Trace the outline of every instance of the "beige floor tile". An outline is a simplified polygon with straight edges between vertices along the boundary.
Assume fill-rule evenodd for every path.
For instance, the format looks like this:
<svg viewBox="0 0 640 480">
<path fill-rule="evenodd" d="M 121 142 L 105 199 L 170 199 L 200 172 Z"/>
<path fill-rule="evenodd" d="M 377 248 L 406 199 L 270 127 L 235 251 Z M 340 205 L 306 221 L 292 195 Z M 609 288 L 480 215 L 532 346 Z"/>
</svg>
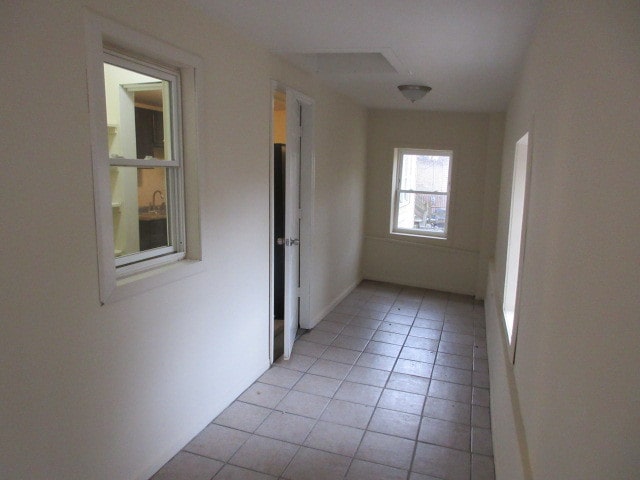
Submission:
<svg viewBox="0 0 640 480">
<path fill-rule="evenodd" d="M 277 406 L 276 409 L 287 413 L 299 415 L 312 418 L 318 418 L 322 413 L 330 401 L 329 398 L 317 395 L 293 390 L 289 392 Z"/>
<path fill-rule="evenodd" d="M 469 404 L 431 397 L 428 397 L 425 403 L 423 414 L 425 416 L 462 424 L 469 425 L 470 423 L 471 407 Z"/>
<path fill-rule="evenodd" d="M 429 396 L 449 400 L 465 403 L 471 403 L 471 387 L 469 386 L 436 380 L 432 379 L 429 391 Z"/>
<path fill-rule="evenodd" d="M 411 460 L 415 444 L 414 441 L 389 435 L 367 431 L 364 437 L 356 455 L 357 458 L 401 469 L 408 470 L 411 464 Z"/>
<path fill-rule="evenodd" d="M 487 457 L 487 456 L 472 454 L 472 471 L 471 480 L 495 480 L 495 476 L 494 461 L 493 457 Z"/>
<path fill-rule="evenodd" d="M 359 358 L 356 363 L 357 365 L 372 368 L 389 371 L 393 369 L 396 359 L 392 357 L 386 357 L 386 356 L 367 353 L 363 353 Z"/>
<path fill-rule="evenodd" d="M 428 391 L 430 383 L 430 379 L 422 377 L 413 376 L 400 373 L 392 372 L 387 383 L 386 387 L 390 389 L 423 395 L 426 395 Z"/>
<path fill-rule="evenodd" d="M 271 412 L 272 410 L 262 407 L 241 402 L 235 401 L 216 418 L 213 423 L 253 433 L 258 427 Z"/>
<path fill-rule="evenodd" d="M 188 444 L 184 448 L 186 451 L 221 461 L 228 461 L 232 456 L 244 443 L 250 437 L 249 433 L 244 432 L 219 425 L 211 424 L 204 429 Z"/>
<path fill-rule="evenodd" d="M 345 380 L 351 382 L 360 383 L 384 388 L 391 372 L 371 368 L 358 366 L 356 365 L 351 370 Z"/>
<path fill-rule="evenodd" d="M 274 408 L 284 397 L 289 391 L 287 388 L 279 387 L 277 386 L 256 382 L 238 397 L 238 400 L 248 403 L 269 408 Z"/>
<path fill-rule="evenodd" d="M 374 412 L 369 425 L 368 430 L 406 438 L 413 440 L 416 438 L 420 424 L 421 416 L 392 410 L 377 408 Z"/>
<path fill-rule="evenodd" d="M 224 464 L 222 462 L 186 452 L 180 452 L 159 470 L 150 480 L 174 480 L 178 478 L 182 480 L 208 480 L 212 478 Z"/>
<path fill-rule="evenodd" d="M 466 452 L 439 446 L 419 442 L 416 451 L 412 469 L 415 472 L 434 476 L 440 479 L 447 480 L 468 480 L 470 477 L 470 454 Z"/>
<path fill-rule="evenodd" d="M 378 407 L 419 415 L 422 411 L 425 399 L 425 396 L 413 393 L 387 389 L 384 390 L 378 403 Z"/>
<path fill-rule="evenodd" d="M 366 428 L 367 425 L 373 413 L 373 407 L 340 400 L 332 399 L 329 404 L 321 416 L 321 420 L 359 428 Z"/>
<path fill-rule="evenodd" d="M 434 418 L 427 417 L 423 417 L 420 427 L 420 432 L 418 438 L 419 441 L 464 451 L 470 451 L 470 442 L 471 426 L 462 424 L 450 422 Z"/>
<path fill-rule="evenodd" d="M 308 373 L 327 377 L 342 380 L 347 376 L 351 368 L 351 365 L 331 361 L 324 359 L 320 359 L 309 369 Z"/>
<path fill-rule="evenodd" d="M 283 478 L 290 480 L 334 480 L 343 478 L 349 466 L 351 458 L 310 448 L 302 447 L 284 473 Z"/>
<path fill-rule="evenodd" d="M 358 459 L 354 459 L 347 475 L 346 480 L 406 480 L 407 472 L 403 470 Z"/>
<path fill-rule="evenodd" d="M 433 368 L 433 364 L 429 363 L 422 362 L 401 358 L 399 358 L 396 363 L 393 369 L 394 372 L 399 373 L 427 378 L 430 378 L 432 373 Z"/>
<path fill-rule="evenodd" d="M 353 456 L 356 452 L 364 434 L 364 430 L 328 422 L 319 421 L 315 426 L 307 438 L 304 443 L 305 446 L 329 452 L 347 456 Z"/>
<path fill-rule="evenodd" d="M 277 440 L 254 435 L 236 452 L 229 462 L 230 464 L 272 475 L 279 476 L 284 470 L 296 453 L 299 447 L 295 445 Z"/>
<path fill-rule="evenodd" d="M 334 396 L 335 399 L 349 401 L 355 403 L 361 403 L 366 405 L 375 406 L 382 392 L 382 388 L 374 386 L 344 381 Z"/>
<path fill-rule="evenodd" d="M 370 341 L 365 350 L 366 353 L 376 354 L 391 357 L 397 357 L 401 350 L 402 346 L 382 342 Z"/>
<path fill-rule="evenodd" d="M 227 464 L 214 478 L 213 480 L 277 480 L 277 477 L 249 470 L 239 467 Z"/>
<path fill-rule="evenodd" d="M 277 366 L 274 365 L 263 374 L 258 380 L 260 382 L 278 386 L 285 388 L 290 388 L 302 377 L 302 373 L 297 371 Z"/>
<path fill-rule="evenodd" d="M 331 398 L 335 394 L 341 383 L 341 381 L 336 379 L 307 373 L 294 385 L 293 390 L 319 395 Z"/>
<path fill-rule="evenodd" d="M 256 434 L 296 444 L 302 444 L 312 429 L 315 423 L 315 419 L 278 411 L 273 411 L 256 431 Z"/>
</svg>

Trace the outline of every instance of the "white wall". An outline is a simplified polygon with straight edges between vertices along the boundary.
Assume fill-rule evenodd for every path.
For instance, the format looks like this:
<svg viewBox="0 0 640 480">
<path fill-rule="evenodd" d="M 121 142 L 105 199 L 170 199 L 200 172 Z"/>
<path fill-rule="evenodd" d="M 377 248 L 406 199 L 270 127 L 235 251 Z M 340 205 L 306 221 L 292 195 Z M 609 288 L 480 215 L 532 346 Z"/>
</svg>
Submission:
<svg viewBox="0 0 640 480">
<path fill-rule="evenodd" d="M 317 280 L 312 284 L 311 319 L 317 323 L 344 294 L 361 280 L 360 270 L 364 224 L 365 166 L 366 136 L 361 135 L 366 129 L 366 112 L 337 97 L 316 105 L 316 121 L 327 126 L 317 133 L 315 172 L 316 186 L 315 211 L 315 235 L 314 239 L 312 277 Z M 336 283 L 332 282 L 334 278 L 341 279 Z"/>
<path fill-rule="evenodd" d="M 495 230 L 498 181 L 501 150 L 503 118 L 502 114 L 487 114 L 385 110 L 371 110 L 369 114 L 367 136 L 367 184 L 365 241 L 363 263 L 363 277 L 440 290 L 484 296 L 487 260 Z M 453 150 L 449 231 L 449 240 L 445 242 L 390 234 L 390 217 L 394 148 L 401 147 Z"/>
<path fill-rule="evenodd" d="M 322 87 L 310 78 L 182 3 L 174 1 L 71 1 L 63 2 L 3 2 L 0 6 L 1 63 L 3 75 L 0 124 L 3 148 L 0 193 L 2 199 L 0 319 L 0 475 L 1 479 L 146 479 L 268 367 L 269 246 L 269 162 L 272 77 L 299 90 L 316 100 L 316 237 L 324 239 L 315 251 L 312 308 L 315 316 L 359 279 L 358 260 L 335 267 L 336 258 L 349 254 L 359 258 L 363 223 L 365 111 Z M 107 17 L 200 56 L 205 70 L 199 100 L 205 122 L 199 126 L 203 273 L 109 305 L 99 306 L 98 280 L 87 97 L 83 5 Z M 332 209 L 335 194 L 351 208 Z"/>
<path fill-rule="evenodd" d="M 640 346 L 640 187 L 640 98 L 637 91 L 640 84 L 640 4 L 636 1 L 605 2 L 586 0 L 581 2 L 555 1 L 546 4 L 507 115 L 496 258 L 496 280 L 492 288 L 498 309 L 503 289 L 513 161 L 516 141 L 529 130 L 533 147 L 530 202 L 522 287 L 522 307 L 514 367 L 506 359 L 499 315 L 488 315 L 488 326 L 496 470 L 498 479 L 522 478 L 513 471 L 514 439 L 520 438 L 525 448 L 523 471 L 535 479 L 637 479 L 640 444 L 640 410 L 638 400 Z"/>
</svg>

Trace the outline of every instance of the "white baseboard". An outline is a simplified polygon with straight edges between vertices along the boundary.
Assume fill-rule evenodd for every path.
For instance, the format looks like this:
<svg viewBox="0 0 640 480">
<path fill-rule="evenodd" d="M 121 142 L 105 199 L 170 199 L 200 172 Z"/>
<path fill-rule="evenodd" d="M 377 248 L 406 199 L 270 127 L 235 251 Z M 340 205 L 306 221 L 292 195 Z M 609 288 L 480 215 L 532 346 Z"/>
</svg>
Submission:
<svg viewBox="0 0 640 480">
<path fill-rule="evenodd" d="M 389 276 L 381 276 L 368 274 L 363 277 L 369 280 L 395 284 L 403 286 L 421 288 L 430 290 L 441 291 L 447 293 L 451 293 L 471 296 L 475 296 L 475 291 L 456 288 L 452 286 L 434 285 L 427 282 L 411 282 L 399 277 Z"/>
</svg>

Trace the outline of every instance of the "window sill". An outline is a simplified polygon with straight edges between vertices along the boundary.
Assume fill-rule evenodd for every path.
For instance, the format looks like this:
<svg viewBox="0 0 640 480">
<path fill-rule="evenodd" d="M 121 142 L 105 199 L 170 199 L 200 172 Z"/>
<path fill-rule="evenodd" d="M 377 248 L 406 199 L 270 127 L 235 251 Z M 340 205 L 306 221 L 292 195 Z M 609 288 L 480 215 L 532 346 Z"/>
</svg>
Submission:
<svg viewBox="0 0 640 480">
<path fill-rule="evenodd" d="M 203 262 L 199 260 L 189 260 L 187 259 L 160 266 L 154 269 L 148 270 L 117 280 L 112 291 L 102 303 L 103 305 L 117 302 L 124 299 L 183 279 L 204 272 L 204 267 Z"/>
<path fill-rule="evenodd" d="M 426 243 L 432 243 L 440 245 L 448 245 L 450 242 L 450 238 L 432 235 L 412 233 L 408 232 L 392 231 L 390 233 L 391 238 L 397 237 L 402 238 L 409 240 L 416 240 L 423 241 Z"/>
</svg>

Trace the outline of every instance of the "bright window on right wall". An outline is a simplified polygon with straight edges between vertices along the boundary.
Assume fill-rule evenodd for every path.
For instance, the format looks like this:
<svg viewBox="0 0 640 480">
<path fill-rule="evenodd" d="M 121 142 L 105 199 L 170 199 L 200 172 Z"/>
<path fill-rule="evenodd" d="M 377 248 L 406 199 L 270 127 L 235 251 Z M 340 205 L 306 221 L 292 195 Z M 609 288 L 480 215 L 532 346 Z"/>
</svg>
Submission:
<svg viewBox="0 0 640 480">
<path fill-rule="evenodd" d="M 518 321 L 520 282 L 524 253 L 526 226 L 526 217 L 528 193 L 528 180 L 530 167 L 529 150 L 529 136 L 527 132 L 516 144 L 513 175 L 508 240 L 503 299 L 503 312 L 508 343 L 512 361 L 515 357 L 515 349 Z"/>
<path fill-rule="evenodd" d="M 399 148 L 395 150 L 395 170 L 392 206 L 392 233 L 423 236 L 446 240 L 448 231 L 452 156 L 452 151 L 419 149 Z"/>
</svg>

